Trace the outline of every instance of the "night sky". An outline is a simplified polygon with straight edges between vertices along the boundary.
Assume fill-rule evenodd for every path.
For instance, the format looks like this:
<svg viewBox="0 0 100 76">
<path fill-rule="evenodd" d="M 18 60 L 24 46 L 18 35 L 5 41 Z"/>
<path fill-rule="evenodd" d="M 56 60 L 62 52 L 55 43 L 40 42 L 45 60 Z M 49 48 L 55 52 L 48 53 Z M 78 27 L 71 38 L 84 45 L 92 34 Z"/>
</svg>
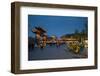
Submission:
<svg viewBox="0 0 100 76">
<path fill-rule="evenodd" d="M 58 37 L 61 37 L 62 35 L 74 33 L 76 29 L 80 31 L 83 29 L 84 29 L 85 25 L 88 21 L 87 22 L 88 18 L 86 17 L 81 17 L 67 16 L 58 16 L 44 15 L 28 15 L 28 36 L 34 37 L 35 36 L 33 32 L 32 34 L 32 28 L 36 27 L 34 26 L 39 26 L 43 28 L 47 31 L 47 35 L 50 36 L 54 35 Z"/>
</svg>

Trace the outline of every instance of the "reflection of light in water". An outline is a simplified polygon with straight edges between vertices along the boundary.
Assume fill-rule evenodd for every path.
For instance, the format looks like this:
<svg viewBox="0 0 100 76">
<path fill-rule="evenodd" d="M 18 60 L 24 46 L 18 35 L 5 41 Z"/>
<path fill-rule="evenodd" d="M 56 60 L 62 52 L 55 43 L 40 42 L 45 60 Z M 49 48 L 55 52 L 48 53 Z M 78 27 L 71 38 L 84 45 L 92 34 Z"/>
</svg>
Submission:
<svg viewBox="0 0 100 76">
<path fill-rule="evenodd" d="M 82 58 L 86 58 L 88 57 L 83 55 L 83 54 L 87 54 L 87 52 L 84 52 L 88 50 L 86 48 L 85 51 L 81 52 L 81 54 L 75 54 L 69 51 L 69 49 L 67 48 L 65 44 L 64 44 L 59 47 L 59 48 L 54 45 L 50 46 L 51 45 L 48 45 L 44 48 L 43 49 L 39 48 L 34 47 L 36 48 L 30 50 L 29 53 L 29 57 L 28 55 L 29 58 L 27 59 L 32 60 L 40 60 L 53 59 L 69 59 Z M 65 48 L 66 47 L 66 50 Z"/>
</svg>

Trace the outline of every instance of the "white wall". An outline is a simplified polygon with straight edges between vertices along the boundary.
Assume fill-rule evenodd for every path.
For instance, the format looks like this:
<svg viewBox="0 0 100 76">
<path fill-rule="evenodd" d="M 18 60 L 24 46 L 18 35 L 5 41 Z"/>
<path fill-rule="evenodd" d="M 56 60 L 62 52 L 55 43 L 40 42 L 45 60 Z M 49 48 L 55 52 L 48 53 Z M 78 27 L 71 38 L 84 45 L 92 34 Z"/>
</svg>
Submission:
<svg viewBox="0 0 100 76">
<path fill-rule="evenodd" d="M 10 74 L 10 69 L 11 53 L 11 42 L 10 37 L 11 39 L 10 35 L 11 37 L 11 19 L 10 10 L 11 12 L 10 7 L 11 9 L 10 4 L 12 2 L 16 0 L 2 0 L 0 2 L 0 76 L 15 76 L 17 75 L 15 75 L 11 73 Z M 89 76 L 100 76 L 99 73 L 100 75 L 100 59 L 98 59 L 98 63 L 99 65 L 98 70 L 89 70 L 73 71 L 57 72 L 44 73 L 32 74 L 22 74 L 17 76 L 22 76 L 24 76 L 22 75 L 27 76 L 86 76 L 84 75 Z M 49 3 L 65 4 L 69 4 L 80 5 L 98 6 L 99 7 L 98 9 L 99 11 L 98 18 L 99 16 L 98 21 L 100 21 L 100 0 L 17 0 L 18 1 L 33 2 Z M 100 25 L 99 25 L 100 23 L 98 23 L 98 32 L 99 34 L 100 32 Z M 100 58 L 100 48 L 98 50 L 98 55 L 99 57 L 97 58 Z M 100 34 L 99 35 L 98 40 L 98 44 L 100 41 Z M 98 45 L 100 46 L 100 44 Z"/>
</svg>

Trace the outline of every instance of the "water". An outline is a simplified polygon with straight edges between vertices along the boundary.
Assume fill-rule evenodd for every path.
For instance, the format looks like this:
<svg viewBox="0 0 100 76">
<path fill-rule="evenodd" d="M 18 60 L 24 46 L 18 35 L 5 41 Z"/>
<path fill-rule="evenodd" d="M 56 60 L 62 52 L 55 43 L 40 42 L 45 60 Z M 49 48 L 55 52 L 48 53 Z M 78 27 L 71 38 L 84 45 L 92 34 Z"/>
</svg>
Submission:
<svg viewBox="0 0 100 76">
<path fill-rule="evenodd" d="M 62 46 L 57 47 L 56 45 L 51 45 L 53 46 L 48 45 L 44 48 L 39 48 L 35 47 L 34 49 L 30 49 L 28 52 L 28 60 L 44 60 L 57 59 L 69 59 L 82 58 L 87 58 L 87 56 L 84 56 L 83 52 L 84 52 L 84 50 L 79 54 L 74 54 L 74 53 L 69 51 L 69 50 L 65 44 L 60 45 Z M 86 48 L 85 51 L 88 51 L 87 50 Z M 86 53 L 88 52 L 85 52 Z"/>
</svg>

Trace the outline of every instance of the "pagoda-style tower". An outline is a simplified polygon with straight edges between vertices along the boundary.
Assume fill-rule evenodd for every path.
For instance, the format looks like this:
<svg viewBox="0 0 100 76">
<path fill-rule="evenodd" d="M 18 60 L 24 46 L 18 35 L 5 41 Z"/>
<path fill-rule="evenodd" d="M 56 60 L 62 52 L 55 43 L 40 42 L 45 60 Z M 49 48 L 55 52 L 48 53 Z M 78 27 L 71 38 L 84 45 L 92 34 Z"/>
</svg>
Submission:
<svg viewBox="0 0 100 76">
<path fill-rule="evenodd" d="M 46 32 L 43 28 L 39 27 L 34 27 L 36 28 L 32 29 L 32 32 L 35 33 L 35 43 L 37 46 L 38 47 L 42 47 L 46 46 L 46 42 L 47 38 L 46 36 Z"/>
</svg>

